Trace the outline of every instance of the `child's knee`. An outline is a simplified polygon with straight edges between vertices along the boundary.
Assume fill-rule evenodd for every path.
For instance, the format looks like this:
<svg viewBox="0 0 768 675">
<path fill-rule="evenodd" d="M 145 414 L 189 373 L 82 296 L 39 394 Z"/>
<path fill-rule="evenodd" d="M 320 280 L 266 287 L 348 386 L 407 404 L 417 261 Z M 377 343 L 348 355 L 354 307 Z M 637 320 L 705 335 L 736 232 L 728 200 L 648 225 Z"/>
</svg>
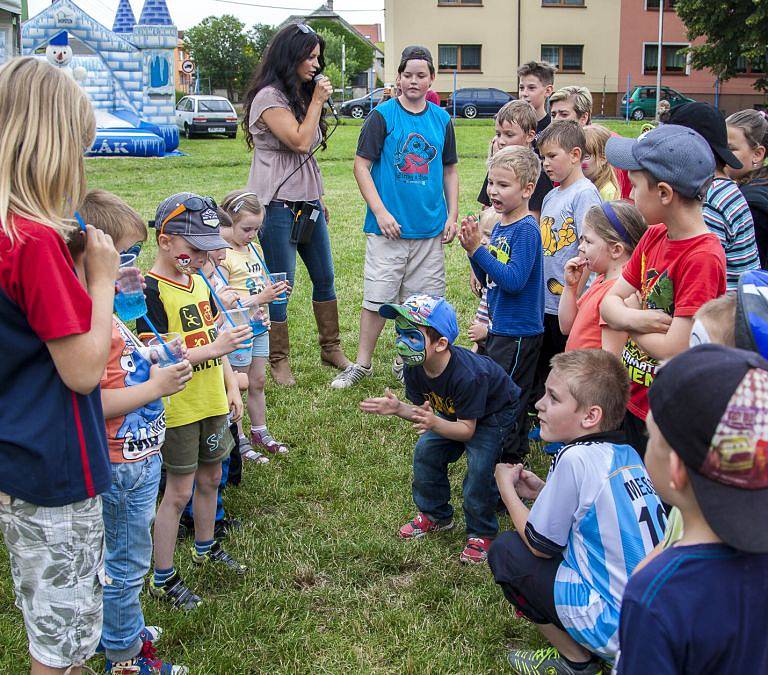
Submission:
<svg viewBox="0 0 768 675">
<path fill-rule="evenodd" d="M 195 479 L 196 489 L 205 493 L 217 492 L 220 483 L 222 474 L 221 467 L 221 463 L 216 463 L 215 465 L 207 466 L 201 471 L 199 468 Z"/>
<path fill-rule="evenodd" d="M 243 393 L 249 389 L 249 378 L 248 374 L 244 372 L 237 371 L 235 372 L 239 390 Z"/>
<path fill-rule="evenodd" d="M 249 393 L 252 394 L 263 392 L 266 384 L 266 372 L 251 372 L 249 380 Z"/>
</svg>

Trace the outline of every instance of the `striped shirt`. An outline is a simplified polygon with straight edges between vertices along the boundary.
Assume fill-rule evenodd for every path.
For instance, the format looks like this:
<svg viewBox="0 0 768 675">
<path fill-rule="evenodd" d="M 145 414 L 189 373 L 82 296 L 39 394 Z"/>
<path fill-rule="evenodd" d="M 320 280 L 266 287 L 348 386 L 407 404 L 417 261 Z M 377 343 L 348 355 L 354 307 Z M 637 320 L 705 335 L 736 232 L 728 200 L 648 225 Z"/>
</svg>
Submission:
<svg viewBox="0 0 768 675">
<path fill-rule="evenodd" d="M 631 446 L 616 443 L 621 437 L 615 433 L 602 433 L 584 437 L 564 446 L 554 458 L 545 486 L 532 507 L 525 530 L 527 539 L 534 548 L 552 557 L 563 556 L 555 578 L 554 599 L 558 616 L 571 637 L 591 652 L 609 660 L 614 658 L 618 649 L 619 616 L 622 596 L 629 576 L 637 565 L 664 536 L 664 510 L 639 455 Z"/>
<path fill-rule="evenodd" d="M 475 322 L 488 326 L 489 322 L 489 311 L 487 297 L 487 287 L 483 287 L 482 289 L 480 301 L 475 316 Z"/>
<path fill-rule="evenodd" d="M 726 178 L 716 177 L 708 190 L 703 209 L 704 220 L 710 231 L 717 235 L 725 251 L 727 272 L 727 290 L 737 290 L 738 280 L 742 272 L 761 268 L 755 237 L 753 219 L 748 205 L 743 195 L 734 181 Z"/>
</svg>

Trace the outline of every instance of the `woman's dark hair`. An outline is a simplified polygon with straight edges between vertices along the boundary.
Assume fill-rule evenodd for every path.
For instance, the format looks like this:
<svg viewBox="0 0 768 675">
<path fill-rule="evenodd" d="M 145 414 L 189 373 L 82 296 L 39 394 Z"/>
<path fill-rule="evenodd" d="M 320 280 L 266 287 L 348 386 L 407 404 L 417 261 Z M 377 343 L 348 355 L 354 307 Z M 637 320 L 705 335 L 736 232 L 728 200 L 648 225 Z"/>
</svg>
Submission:
<svg viewBox="0 0 768 675">
<path fill-rule="evenodd" d="M 290 24 L 275 34 L 269 43 L 253 75 L 244 100 L 244 117 L 241 123 L 248 147 L 252 150 L 254 146 L 252 135 L 249 126 L 251 105 L 257 93 L 268 86 L 274 86 L 286 95 L 292 111 L 300 122 L 304 119 L 315 85 L 315 81 L 305 82 L 301 81 L 296 72 L 300 63 L 307 59 L 319 43 L 320 49 L 318 74 L 322 72 L 325 66 L 324 55 L 325 42 L 321 36 L 309 28 L 306 32 L 299 27 L 305 24 Z M 321 116 L 319 127 L 322 135 L 322 147 L 324 150 L 327 127 L 325 119 Z"/>
</svg>

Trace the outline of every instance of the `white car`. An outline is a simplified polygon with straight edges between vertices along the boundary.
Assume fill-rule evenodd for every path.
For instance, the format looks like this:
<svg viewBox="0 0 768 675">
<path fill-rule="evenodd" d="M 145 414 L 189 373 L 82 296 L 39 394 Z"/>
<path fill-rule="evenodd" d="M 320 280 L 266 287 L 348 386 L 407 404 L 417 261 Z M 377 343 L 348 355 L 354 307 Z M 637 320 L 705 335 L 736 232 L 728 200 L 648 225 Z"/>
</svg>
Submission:
<svg viewBox="0 0 768 675">
<path fill-rule="evenodd" d="M 207 95 L 189 95 L 181 99 L 176 106 L 176 123 L 181 133 L 188 138 L 199 135 L 225 134 L 230 138 L 236 138 L 237 133 L 238 117 L 233 105 L 227 98 L 223 97 Z"/>
</svg>

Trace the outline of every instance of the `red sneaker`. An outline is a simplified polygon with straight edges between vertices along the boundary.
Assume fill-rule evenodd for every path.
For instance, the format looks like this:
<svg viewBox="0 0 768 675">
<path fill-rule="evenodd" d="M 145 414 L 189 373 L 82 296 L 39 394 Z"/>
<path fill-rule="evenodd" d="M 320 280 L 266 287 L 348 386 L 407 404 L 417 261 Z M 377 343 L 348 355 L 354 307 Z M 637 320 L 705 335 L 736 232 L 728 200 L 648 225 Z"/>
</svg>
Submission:
<svg viewBox="0 0 768 675">
<path fill-rule="evenodd" d="M 460 556 L 460 561 L 466 563 L 477 564 L 481 564 L 487 561 L 488 555 L 488 551 L 492 542 L 491 538 L 469 537 L 466 545 Z"/>
<path fill-rule="evenodd" d="M 442 523 L 434 521 L 420 511 L 412 520 L 399 529 L 399 537 L 403 539 L 417 539 L 422 537 L 431 532 L 443 531 L 452 529 L 454 525 L 454 521 L 452 520 Z"/>
</svg>

